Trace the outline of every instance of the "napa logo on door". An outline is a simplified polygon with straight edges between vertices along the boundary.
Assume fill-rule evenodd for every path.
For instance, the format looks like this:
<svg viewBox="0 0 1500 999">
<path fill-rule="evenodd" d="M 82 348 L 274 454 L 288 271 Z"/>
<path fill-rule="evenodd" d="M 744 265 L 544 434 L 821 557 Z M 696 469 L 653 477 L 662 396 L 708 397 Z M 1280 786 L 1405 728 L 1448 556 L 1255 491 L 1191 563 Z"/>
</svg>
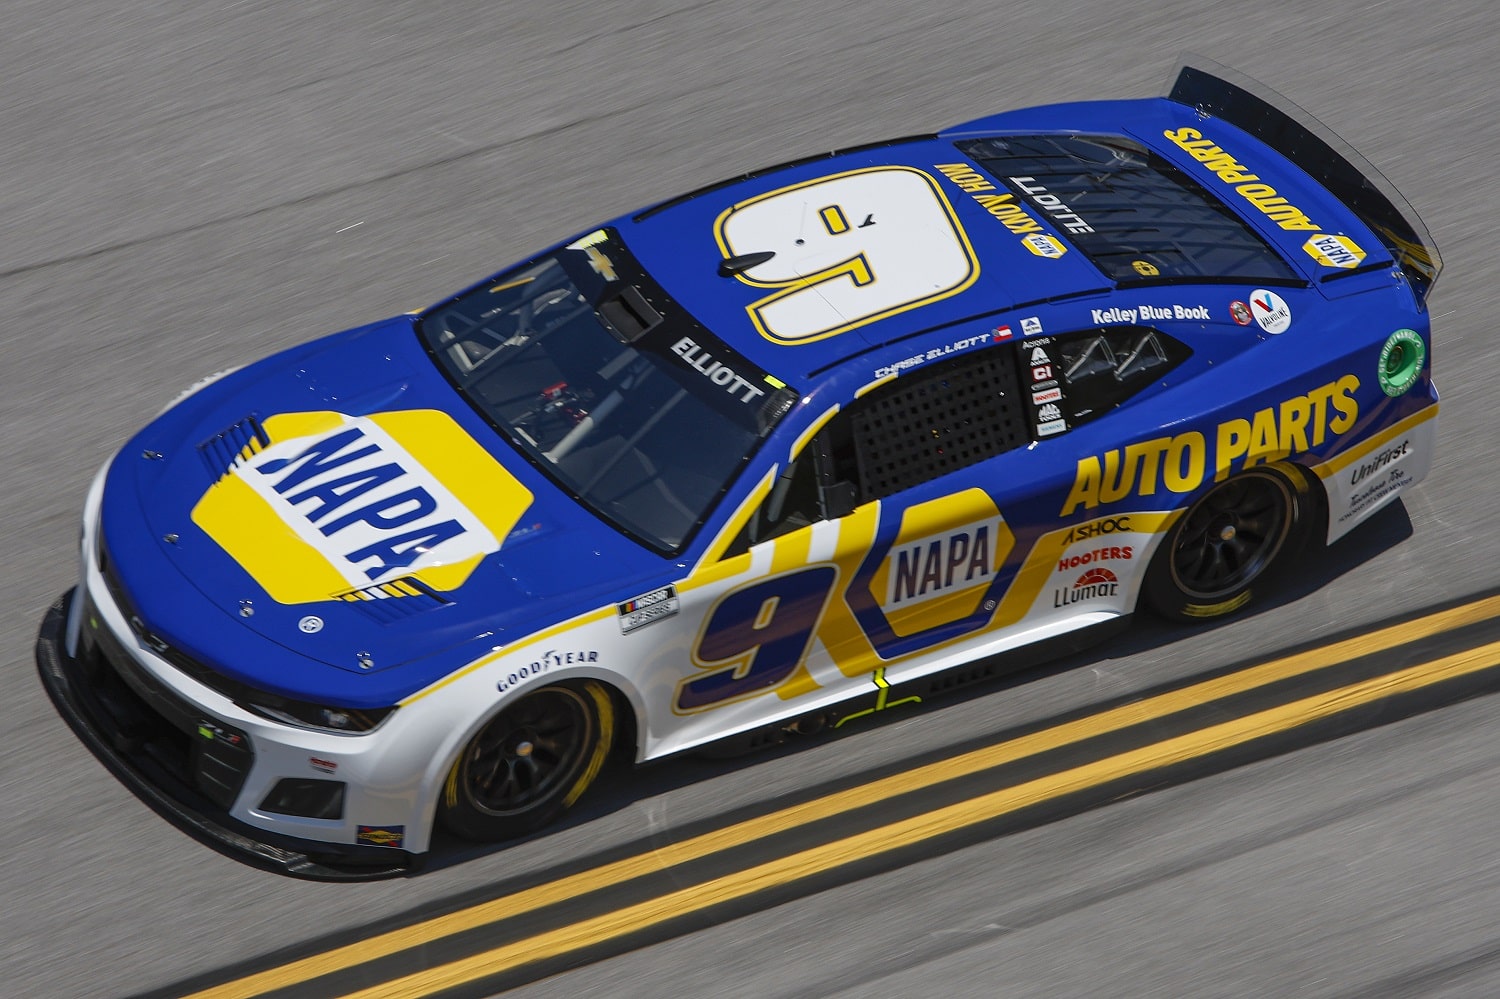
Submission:
<svg viewBox="0 0 1500 999">
<path fill-rule="evenodd" d="M 974 615 L 1015 543 L 1012 533 L 989 496 L 980 489 L 972 489 L 905 509 L 897 537 L 870 581 L 870 591 L 893 632 L 904 637 Z"/>
<path fill-rule="evenodd" d="M 436 591 L 460 587 L 485 556 L 494 552 L 531 503 L 532 494 L 446 414 L 435 410 L 410 410 L 355 417 L 333 412 L 292 413 L 270 417 L 261 425 L 270 444 L 242 457 L 200 499 L 191 517 L 277 601 L 290 604 L 325 600 L 392 580 L 414 578 Z"/>
</svg>

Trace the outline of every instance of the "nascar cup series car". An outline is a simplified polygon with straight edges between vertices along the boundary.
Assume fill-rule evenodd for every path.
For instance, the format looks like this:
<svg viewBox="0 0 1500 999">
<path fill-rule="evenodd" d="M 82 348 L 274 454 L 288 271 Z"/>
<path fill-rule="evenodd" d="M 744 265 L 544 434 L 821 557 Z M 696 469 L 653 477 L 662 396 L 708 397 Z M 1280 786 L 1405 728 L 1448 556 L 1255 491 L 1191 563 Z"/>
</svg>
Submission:
<svg viewBox="0 0 1500 999">
<path fill-rule="evenodd" d="M 664 202 L 557 245 L 426 310 L 314 341 L 232 372 L 190 393 L 130 440 L 99 474 L 85 502 L 80 585 L 53 613 L 61 638 L 39 643 L 42 672 L 63 714 L 122 778 L 201 835 L 287 870 L 327 877 L 403 869 L 429 850 L 437 826 L 478 841 L 524 835 L 553 819 L 588 789 L 613 749 L 642 762 L 728 739 L 752 741 L 889 707 L 911 696 L 1096 639 L 1143 607 L 1186 621 L 1238 612 L 1299 549 L 1338 539 L 1422 479 L 1432 461 L 1439 398 L 1430 378 L 1427 298 L 1441 265 L 1421 220 L 1369 164 L 1290 103 L 1223 68 L 1186 66 L 1166 97 L 1040 107 L 765 169 Z"/>
</svg>

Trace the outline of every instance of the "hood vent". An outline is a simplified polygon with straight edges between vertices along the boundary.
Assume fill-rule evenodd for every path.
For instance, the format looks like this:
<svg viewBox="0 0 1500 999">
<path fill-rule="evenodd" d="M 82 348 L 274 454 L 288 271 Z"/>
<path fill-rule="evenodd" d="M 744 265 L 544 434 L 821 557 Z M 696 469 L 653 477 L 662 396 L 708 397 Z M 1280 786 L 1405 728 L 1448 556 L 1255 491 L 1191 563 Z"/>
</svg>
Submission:
<svg viewBox="0 0 1500 999">
<path fill-rule="evenodd" d="M 381 624 L 388 624 L 451 604 L 449 600 L 441 596 L 413 576 L 399 579 L 340 594 L 336 599 L 355 604 L 370 617 Z"/>
<path fill-rule="evenodd" d="M 237 465 L 271 444 L 269 438 L 253 414 L 240 420 L 228 428 L 198 445 L 197 450 L 207 466 L 213 480 L 218 481 Z"/>
</svg>

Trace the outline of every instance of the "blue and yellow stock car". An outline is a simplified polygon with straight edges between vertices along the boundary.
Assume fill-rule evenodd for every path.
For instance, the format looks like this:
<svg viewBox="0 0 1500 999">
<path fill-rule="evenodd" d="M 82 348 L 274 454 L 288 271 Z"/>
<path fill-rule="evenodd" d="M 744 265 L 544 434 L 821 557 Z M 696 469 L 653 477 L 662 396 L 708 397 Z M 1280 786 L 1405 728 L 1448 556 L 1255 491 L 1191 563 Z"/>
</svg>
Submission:
<svg viewBox="0 0 1500 999">
<path fill-rule="evenodd" d="M 1036 108 L 761 170 L 648 208 L 548 250 L 422 312 L 317 340 L 201 386 L 136 435 L 97 476 L 85 509 L 81 578 L 43 672 L 62 711 L 120 774 L 199 831 L 266 863 L 328 877 L 406 866 L 429 849 L 435 824 L 479 840 L 540 828 L 585 792 L 614 746 L 641 760 L 884 706 L 887 689 L 1055 639 L 1076 641 L 1145 607 L 1182 620 L 1237 612 L 1308 542 L 1336 540 L 1422 478 L 1432 462 L 1438 398 L 1430 378 L 1427 297 L 1440 263 L 1418 217 L 1364 160 L 1287 102 L 1221 68 L 1184 67 L 1167 97 Z"/>
</svg>

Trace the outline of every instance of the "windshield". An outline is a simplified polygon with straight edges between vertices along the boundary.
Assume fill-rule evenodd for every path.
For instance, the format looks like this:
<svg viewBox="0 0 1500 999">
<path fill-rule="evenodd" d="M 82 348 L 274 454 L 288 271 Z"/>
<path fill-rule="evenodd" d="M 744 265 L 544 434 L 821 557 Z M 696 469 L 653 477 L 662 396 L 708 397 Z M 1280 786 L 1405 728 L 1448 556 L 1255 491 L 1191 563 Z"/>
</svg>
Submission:
<svg viewBox="0 0 1500 999">
<path fill-rule="evenodd" d="M 611 230 L 600 230 L 551 255 L 534 261 L 430 310 L 418 323 L 427 348 L 463 395 L 527 458 L 598 515 L 639 540 L 668 553 L 681 548 L 764 436 L 795 400 L 796 393 L 731 350 L 690 317 L 648 277 Z"/>
</svg>

